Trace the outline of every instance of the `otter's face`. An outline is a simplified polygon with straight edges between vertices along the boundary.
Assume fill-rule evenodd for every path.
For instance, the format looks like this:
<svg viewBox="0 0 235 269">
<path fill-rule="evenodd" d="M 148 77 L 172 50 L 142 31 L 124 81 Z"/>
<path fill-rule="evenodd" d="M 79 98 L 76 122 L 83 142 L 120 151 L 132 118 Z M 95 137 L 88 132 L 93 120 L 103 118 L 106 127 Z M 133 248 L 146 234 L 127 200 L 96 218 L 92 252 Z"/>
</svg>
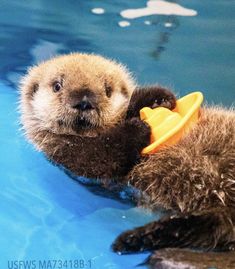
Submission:
<svg viewBox="0 0 235 269">
<path fill-rule="evenodd" d="M 21 90 L 21 99 L 22 121 L 26 132 L 45 130 L 60 134 L 87 134 L 116 124 L 123 116 L 127 108 L 130 98 L 135 86 L 127 71 L 120 65 L 112 61 L 103 58 L 99 56 L 82 54 L 70 54 L 72 55 L 58 57 L 42 64 L 31 69 L 28 74 L 23 80 Z"/>
</svg>

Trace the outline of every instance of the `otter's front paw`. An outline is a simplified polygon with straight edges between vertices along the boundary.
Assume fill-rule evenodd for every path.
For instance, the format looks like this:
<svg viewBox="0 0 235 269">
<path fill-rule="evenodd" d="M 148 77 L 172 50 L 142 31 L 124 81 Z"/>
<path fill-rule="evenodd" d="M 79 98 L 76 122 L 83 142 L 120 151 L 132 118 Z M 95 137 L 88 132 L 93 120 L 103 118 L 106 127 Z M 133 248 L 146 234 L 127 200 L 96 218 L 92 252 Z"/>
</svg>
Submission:
<svg viewBox="0 0 235 269">
<path fill-rule="evenodd" d="M 171 110 L 175 108 L 176 104 L 176 98 L 174 94 L 170 91 L 167 89 L 157 86 L 153 86 L 149 87 L 145 87 L 136 89 L 132 95 L 129 106 L 127 112 L 126 119 L 136 117 L 140 116 L 139 115 L 139 111 L 144 107 L 156 108 L 157 107 L 163 107 L 167 108 Z"/>
<path fill-rule="evenodd" d="M 117 238 L 112 245 L 112 249 L 113 251 L 118 253 L 119 254 L 125 254 L 135 252 L 145 251 L 144 250 L 141 238 L 134 230 L 130 230 L 130 231 L 125 232 L 118 236 Z"/>
<path fill-rule="evenodd" d="M 176 99 L 173 93 L 170 91 L 164 88 L 158 87 L 153 87 L 155 86 L 147 88 L 148 102 L 147 106 L 151 107 L 152 109 L 158 107 L 163 107 L 167 108 L 171 110 L 175 108 L 176 104 Z"/>
<path fill-rule="evenodd" d="M 131 141 L 136 145 L 136 149 L 142 149 L 145 147 L 149 145 L 150 141 L 151 133 L 151 129 L 149 125 L 145 122 L 137 118 L 132 118 L 131 120 L 127 121 L 126 122 L 126 130 L 127 134 L 130 139 L 129 141 Z"/>
</svg>

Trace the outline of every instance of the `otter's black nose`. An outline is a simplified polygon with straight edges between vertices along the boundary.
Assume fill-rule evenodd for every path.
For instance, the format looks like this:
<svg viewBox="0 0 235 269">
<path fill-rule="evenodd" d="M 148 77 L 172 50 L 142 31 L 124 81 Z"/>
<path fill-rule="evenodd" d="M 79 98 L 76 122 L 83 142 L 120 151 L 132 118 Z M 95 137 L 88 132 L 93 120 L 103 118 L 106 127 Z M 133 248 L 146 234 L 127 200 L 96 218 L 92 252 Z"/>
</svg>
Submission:
<svg viewBox="0 0 235 269">
<path fill-rule="evenodd" d="M 70 92 L 67 98 L 67 101 L 71 108 L 76 109 L 82 111 L 90 110 L 94 108 L 95 101 L 95 97 L 93 92 L 90 90 L 86 88 L 83 88 L 85 89 L 74 90 Z"/>
<path fill-rule="evenodd" d="M 88 110 L 93 108 L 92 104 L 90 102 L 86 96 L 81 99 L 83 100 L 76 100 L 76 102 L 73 102 L 72 107 L 72 108 L 77 109 L 83 111 Z"/>
</svg>

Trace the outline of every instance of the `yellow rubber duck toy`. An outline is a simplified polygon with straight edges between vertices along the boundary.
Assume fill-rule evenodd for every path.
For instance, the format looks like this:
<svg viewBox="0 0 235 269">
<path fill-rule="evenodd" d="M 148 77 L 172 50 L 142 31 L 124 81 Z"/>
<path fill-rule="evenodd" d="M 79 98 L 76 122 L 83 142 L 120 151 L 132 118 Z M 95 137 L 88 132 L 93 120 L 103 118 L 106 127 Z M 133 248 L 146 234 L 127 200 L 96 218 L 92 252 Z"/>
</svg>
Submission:
<svg viewBox="0 0 235 269">
<path fill-rule="evenodd" d="M 151 144 L 142 150 L 142 154 L 150 154 L 154 153 L 162 147 L 164 146 L 176 144 L 186 131 L 188 131 L 198 120 L 200 107 L 203 100 L 203 94 L 200 92 L 193 92 L 177 100 L 176 104 L 176 108 L 172 111 L 164 107 L 160 107 L 153 109 L 146 107 L 140 110 L 140 118 L 145 121 L 150 125 L 151 129 Z"/>
</svg>

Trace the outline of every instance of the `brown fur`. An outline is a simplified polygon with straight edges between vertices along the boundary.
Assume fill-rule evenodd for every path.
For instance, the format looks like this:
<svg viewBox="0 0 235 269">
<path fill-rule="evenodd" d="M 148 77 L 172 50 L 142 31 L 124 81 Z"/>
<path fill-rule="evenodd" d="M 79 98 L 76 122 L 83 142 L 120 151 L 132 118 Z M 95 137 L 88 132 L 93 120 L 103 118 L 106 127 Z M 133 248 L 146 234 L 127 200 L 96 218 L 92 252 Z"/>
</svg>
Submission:
<svg viewBox="0 0 235 269">
<path fill-rule="evenodd" d="M 36 146 L 40 150 L 46 153 L 49 159 L 58 164 L 62 164 L 66 168 L 77 175 L 106 180 L 124 177 L 139 160 L 142 148 L 148 145 L 150 138 L 150 129 L 146 124 L 138 119 L 125 119 L 131 97 L 131 111 L 137 110 L 132 101 L 145 100 L 145 95 L 152 93 L 152 98 L 148 98 L 143 104 L 148 105 L 155 101 L 159 103 L 164 102 L 170 97 L 170 102 L 162 104 L 169 107 L 171 101 L 173 109 L 175 105 L 175 99 L 172 93 L 163 88 L 155 87 L 143 91 L 139 89 L 134 91 L 135 84 L 128 72 L 123 66 L 99 56 L 82 54 L 72 54 L 55 58 L 32 68 L 22 82 L 21 91 L 21 101 L 22 121 L 26 135 Z M 85 95 L 94 108 L 83 111 L 73 108 L 75 102 L 82 101 Z M 61 82 L 62 87 L 60 91 L 54 93 L 54 86 L 56 82 Z M 86 120 L 86 125 L 81 124 L 82 117 Z M 117 108 L 117 102 L 122 102 Z"/>
<path fill-rule="evenodd" d="M 175 145 L 161 150 L 153 155 L 145 158 L 131 170 L 127 178 L 128 182 L 143 192 L 149 199 L 144 199 L 137 201 L 142 205 L 155 209 L 159 206 L 175 211 L 175 214 L 166 219 L 154 222 L 123 233 L 116 240 L 113 245 L 115 252 L 126 253 L 172 247 L 186 248 L 190 247 L 208 250 L 235 250 L 235 115 L 234 110 L 227 110 L 213 107 L 202 109 L 200 119 L 197 125 Z M 211 258 L 204 255 L 202 261 L 198 252 L 193 255 L 197 258 L 197 265 L 193 267 L 194 261 L 190 261 L 188 257 L 182 256 L 183 268 L 204 268 L 202 264 L 207 264 L 210 268 L 216 264 Z M 181 268 L 177 258 L 178 250 L 172 250 L 171 263 L 166 263 L 165 268 Z M 229 268 L 233 268 L 234 262 L 233 254 L 227 255 L 228 260 L 219 262 L 216 266 L 222 269 L 222 265 L 229 264 Z M 154 254 L 149 260 L 150 264 L 155 268 L 161 264 L 154 259 L 159 256 Z M 225 256 L 217 254 L 220 261 Z M 179 266 L 173 267 L 173 263 Z"/>
<path fill-rule="evenodd" d="M 140 109 L 145 106 L 155 107 L 161 105 L 173 109 L 175 105 L 175 97 L 166 89 L 157 87 L 135 90 L 135 84 L 126 70 L 119 64 L 96 55 L 76 54 L 67 56 L 58 57 L 33 68 L 23 81 L 21 88 L 21 99 L 22 121 L 27 137 L 54 162 L 62 165 L 77 175 L 100 179 L 106 187 L 109 183 L 111 178 L 122 184 L 130 184 L 142 191 L 144 197 L 149 199 L 141 199 L 137 202 L 154 210 L 159 206 L 175 211 L 176 215 L 126 232 L 118 237 L 113 246 L 114 250 L 121 253 L 156 249 L 166 247 L 193 247 L 209 249 L 233 249 L 235 238 L 234 231 L 235 215 L 235 114 L 233 110 L 226 110 L 222 108 L 202 108 L 200 120 L 191 132 L 187 134 L 174 146 L 163 148 L 153 155 L 142 157 L 141 150 L 148 145 L 150 138 L 150 128 L 137 117 Z M 84 95 L 93 109 L 82 110 L 73 108 L 82 100 Z M 52 92 L 57 82 L 61 83 L 63 89 L 58 92 Z M 115 100 L 120 103 L 117 109 Z"/>
<path fill-rule="evenodd" d="M 175 145 L 162 150 L 150 156 L 134 167 L 134 168 L 129 174 L 130 183 L 137 188 L 140 189 L 150 197 L 148 204 L 153 208 L 160 205 L 167 209 L 173 209 L 178 212 L 185 213 L 191 213 L 200 210 L 207 210 L 219 206 L 226 207 L 226 205 L 235 207 L 235 180 L 234 176 L 235 168 L 235 122 L 234 111 L 226 111 L 220 108 L 204 108 L 201 112 L 201 117 L 199 122 L 189 134 L 184 137 Z"/>
<path fill-rule="evenodd" d="M 222 269 L 235 269 L 235 256 L 233 252 L 225 252 L 220 254 L 213 252 L 208 253 L 203 253 L 193 252 L 188 250 L 172 249 L 164 249 L 157 251 L 153 254 L 151 260 L 149 261 L 152 269 L 207 269 L 211 268 Z"/>
</svg>

